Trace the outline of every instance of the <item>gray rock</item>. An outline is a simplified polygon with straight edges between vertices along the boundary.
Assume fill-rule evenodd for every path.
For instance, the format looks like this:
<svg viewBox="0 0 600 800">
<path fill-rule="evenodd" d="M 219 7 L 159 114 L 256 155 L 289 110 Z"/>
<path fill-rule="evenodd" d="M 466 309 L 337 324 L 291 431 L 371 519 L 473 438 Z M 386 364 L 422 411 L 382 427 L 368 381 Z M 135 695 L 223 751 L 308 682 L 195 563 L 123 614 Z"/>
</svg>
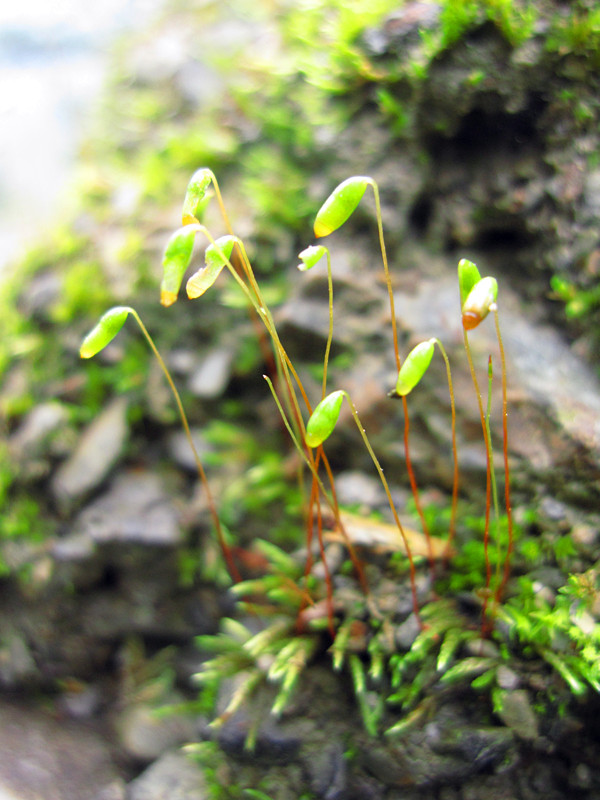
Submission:
<svg viewBox="0 0 600 800">
<path fill-rule="evenodd" d="M 170 500 L 166 494 L 159 478 L 155 474 L 146 472 L 131 472 L 118 475 L 108 491 L 88 506 L 78 515 L 73 524 L 72 535 L 66 539 L 80 543 L 86 539 L 95 543 L 126 542 L 157 546 L 173 546 L 181 540 L 181 534 L 176 513 Z M 64 540 L 55 544 L 60 553 L 66 546 Z"/>
<path fill-rule="evenodd" d="M 17 430 L 9 439 L 9 448 L 11 455 L 19 460 L 37 455 L 49 436 L 65 423 L 68 417 L 68 413 L 65 407 L 57 402 L 51 401 L 36 406 L 29 412 Z"/>
<path fill-rule="evenodd" d="M 195 732 L 195 726 L 191 717 L 174 713 L 158 716 L 156 707 L 143 704 L 127 707 L 121 714 L 117 725 L 121 747 L 130 756 L 139 761 L 148 763 L 162 755 L 165 751 L 191 740 Z M 181 702 L 183 698 L 179 697 L 172 702 Z"/>
<path fill-rule="evenodd" d="M 127 437 L 128 429 L 126 418 L 127 402 L 126 398 L 117 398 L 92 422 L 84 432 L 74 452 L 58 469 L 51 482 L 52 493 L 61 505 L 68 506 L 74 501 L 96 488 L 106 477 L 121 453 Z"/>
<path fill-rule="evenodd" d="M 111 764 L 109 748 L 105 741 L 89 728 L 63 720 L 57 720 L 48 714 L 25 707 L 2 703 L 0 707 L 0 798 L 14 800 L 96 800 L 99 791 L 119 780 L 116 770 Z"/>
<path fill-rule="evenodd" d="M 128 785 L 127 800 L 184 800 L 209 800 L 211 795 L 201 769 L 182 753 L 172 752 L 164 755 L 149 767 L 137 778 Z"/>
<path fill-rule="evenodd" d="M 533 741 L 539 736 L 538 721 L 529 701 L 529 696 L 526 690 L 518 689 L 512 691 L 500 689 L 497 696 L 498 715 L 507 727 L 514 731 L 516 735 L 525 740 Z"/>
<path fill-rule="evenodd" d="M 225 347 L 218 347 L 209 353 L 192 375 L 189 381 L 189 389 L 195 396 L 207 399 L 220 396 L 225 389 L 230 377 L 233 358 L 233 350 Z"/>
</svg>

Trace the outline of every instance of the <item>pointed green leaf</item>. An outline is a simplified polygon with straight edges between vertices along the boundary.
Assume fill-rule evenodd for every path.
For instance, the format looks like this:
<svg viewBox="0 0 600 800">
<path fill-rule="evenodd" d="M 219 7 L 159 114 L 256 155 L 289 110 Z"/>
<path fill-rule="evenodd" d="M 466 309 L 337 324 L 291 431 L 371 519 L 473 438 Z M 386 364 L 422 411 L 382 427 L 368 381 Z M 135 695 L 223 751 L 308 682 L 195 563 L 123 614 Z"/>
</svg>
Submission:
<svg viewBox="0 0 600 800">
<path fill-rule="evenodd" d="M 198 222 L 198 210 L 205 196 L 206 191 L 212 180 L 212 172 L 207 168 L 201 168 L 195 172 L 189 182 L 184 200 L 182 212 L 182 225 L 192 224 Z"/>
<path fill-rule="evenodd" d="M 186 291 L 189 298 L 192 299 L 199 297 L 207 291 L 214 283 L 229 259 L 236 240 L 234 236 L 226 235 L 216 240 L 207 247 L 205 254 L 205 266 L 190 277 L 186 285 Z"/>
<path fill-rule="evenodd" d="M 488 315 L 491 306 L 496 303 L 497 298 L 498 286 L 496 279 L 492 277 L 485 277 L 476 283 L 468 295 L 462 307 L 462 319 L 464 330 L 471 330 L 478 326 L 483 319 Z"/>
<path fill-rule="evenodd" d="M 319 245 L 311 245 L 301 252 L 298 257 L 303 262 L 297 266 L 299 270 L 304 271 L 310 269 L 318 263 L 326 253 L 327 249 L 323 246 Z"/>
<path fill-rule="evenodd" d="M 475 263 L 463 258 L 458 262 L 458 275 L 460 295 L 461 309 L 470 292 L 475 285 L 482 278 Z"/>
<path fill-rule="evenodd" d="M 435 344 L 435 339 L 431 339 L 417 345 L 410 351 L 402 365 L 398 375 L 395 393 L 400 396 L 404 396 L 410 393 L 414 387 L 418 384 L 429 366 L 433 355 Z"/>
<path fill-rule="evenodd" d="M 331 393 L 322 400 L 314 410 L 307 424 L 306 431 L 306 444 L 310 447 L 314 448 L 321 444 L 330 436 L 334 429 L 338 419 L 344 395 L 344 391 L 338 390 Z"/>
<path fill-rule="evenodd" d="M 183 226 L 173 233 L 166 245 L 163 257 L 163 279 L 161 285 L 161 292 L 160 301 L 163 306 L 170 306 L 176 301 L 183 277 L 191 259 L 195 236 L 197 231 L 196 227 Z"/>
<path fill-rule="evenodd" d="M 357 207 L 371 179 L 364 176 L 355 176 L 347 179 L 338 185 L 319 210 L 316 216 L 314 226 L 314 233 L 317 238 L 329 235 L 343 225 Z"/>
<path fill-rule="evenodd" d="M 110 309 L 103 315 L 95 327 L 87 334 L 82 343 L 80 349 L 80 356 L 87 359 L 95 355 L 107 346 L 122 328 L 131 310 L 129 307 L 118 306 Z"/>
</svg>

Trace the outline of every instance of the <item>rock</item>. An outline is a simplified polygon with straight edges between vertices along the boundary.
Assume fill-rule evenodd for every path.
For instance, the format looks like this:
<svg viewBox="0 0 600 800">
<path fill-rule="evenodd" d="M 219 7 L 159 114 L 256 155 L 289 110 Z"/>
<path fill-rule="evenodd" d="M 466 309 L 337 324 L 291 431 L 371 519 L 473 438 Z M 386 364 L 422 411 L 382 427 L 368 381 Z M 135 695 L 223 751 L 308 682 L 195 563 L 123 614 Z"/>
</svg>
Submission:
<svg viewBox="0 0 600 800">
<path fill-rule="evenodd" d="M 107 787 L 120 781 L 116 768 L 112 765 L 108 744 L 90 728 L 54 718 L 48 714 L 28 707 L 13 705 L 5 702 L 0 705 L 0 797 L 12 800 L 46 800 L 97 800 L 98 793 Z"/>
<path fill-rule="evenodd" d="M 414 642 L 420 632 L 421 628 L 419 622 L 414 613 L 411 613 L 404 622 L 399 625 L 395 631 L 395 641 L 400 650 L 404 651 L 408 651 Z"/>
<path fill-rule="evenodd" d="M 192 449 L 185 433 L 183 430 L 179 430 L 169 435 L 167 443 L 169 453 L 175 464 L 188 471 L 196 473 L 197 467 Z M 200 429 L 192 429 L 191 432 L 194 445 L 202 462 L 205 455 L 213 449 L 207 442 Z"/>
<path fill-rule="evenodd" d="M 87 428 L 83 434 L 74 452 L 58 469 L 51 482 L 51 489 L 55 498 L 63 507 L 67 507 L 99 485 L 106 477 L 121 453 L 127 437 L 128 429 L 126 417 L 127 407 L 127 399 L 119 397 L 109 404 Z"/>
<path fill-rule="evenodd" d="M 182 800 L 208 800 L 212 796 L 203 773 L 201 769 L 182 753 L 176 752 L 171 752 L 164 755 L 149 767 L 137 778 L 128 785 L 127 800 Z"/>
<path fill-rule="evenodd" d="M 219 347 L 210 352 L 191 376 L 188 385 L 190 390 L 195 396 L 206 399 L 219 397 L 223 392 L 229 381 L 234 353 L 232 349 L 227 347 Z"/>
<path fill-rule="evenodd" d="M 195 726 L 191 717 L 176 713 L 158 714 L 160 707 L 138 704 L 129 707 L 122 712 L 117 724 L 119 734 L 120 744 L 126 754 L 137 761 L 148 763 L 156 759 L 166 751 L 194 738 Z M 177 702 L 181 703 L 183 698 L 178 698 Z"/>
<path fill-rule="evenodd" d="M 36 667 L 34 658 L 24 637 L 16 630 L 3 623 L 0 627 L 1 644 L 0 649 L 0 686 L 10 689 L 25 683 L 36 675 Z"/>
<path fill-rule="evenodd" d="M 49 437 L 60 427 L 65 424 L 68 418 L 67 408 L 54 400 L 36 406 L 29 412 L 17 430 L 9 439 L 9 450 L 12 457 L 21 460 L 37 456 Z"/>
<path fill-rule="evenodd" d="M 512 690 L 499 689 L 496 695 L 496 712 L 507 727 L 514 731 L 517 736 L 528 741 L 534 741 L 538 736 L 539 731 L 537 718 L 531 706 L 527 690 L 520 689 Z"/>
<path fill-rule="evenodd" d="M 149 546 L 172 546 L 181 541 L 182 533 L 178 524 L 177 514 L 157 475 L 147 472 L 127 472 L 118 474 L 108 491 L 84 509 L 73 522 L 71 535 L 65 540 L 57 542 L 53 550 L 57 556 L 64 552 L 70 541 L 80 542 L 86 540 L 98 544 L 113 542 L 142 544 Z"/>
</svg>

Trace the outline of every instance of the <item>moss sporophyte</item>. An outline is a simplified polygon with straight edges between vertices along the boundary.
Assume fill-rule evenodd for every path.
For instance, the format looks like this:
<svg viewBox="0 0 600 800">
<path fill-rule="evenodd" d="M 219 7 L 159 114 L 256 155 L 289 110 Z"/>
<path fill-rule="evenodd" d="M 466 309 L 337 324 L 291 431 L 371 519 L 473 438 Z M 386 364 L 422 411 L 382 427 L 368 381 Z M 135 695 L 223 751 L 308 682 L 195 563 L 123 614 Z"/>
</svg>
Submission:
<svg viewBox="0 0 600 800">
<path fill-rule="evenodd" d="M 82 342 L 81 357 L 88 358 L 99 352 L 116 336 L 128 317 L 134 317 L 160 364 L 171 388 L 209 505 L 214 530 L 239 603 L 257 612 L 259 594 L 277 620 L 256 635 L 234 621 L 227 622 L 223 635 L 212 644 L 220 654 L 208 664 L 202 680 L 210 682 L 227 672 L 247 670 L 249 677 L 230 704 L 227 717 L 264 677 L 282 687 L 274 705 L 277 714 L 284 708 L 303 668 L 316 651 L 314 625 L 330 636 L 334 667 L 348 666 L 367 728 L 374 731 L 382 711 L 370 712 L 365 693 L 365 661 L 347 648 L 365 624 L 364 616 L 339 613 L 331 571 L 325 555 L 325 533 L 331 531 L 344 544 L 365 599 L 365 611 L 377 627 L 382 625 L 375 589 L 369 585 L 364 566 L 354 547 L 356 521 L 340 509 L 333 472 L 326 450 L 345 401 L 385 493 L 394 523 L 384 533 L 391 550 L 405 553 L 414 617 L 420 632 L 407 655 L 401 657 L 382 644 L 382 637 L 373 635 L 367 649 L 370 679 L 380 679 L 386 669 L 395 700 L 407 709 L 420 692 L 418 681 L 410 690 L 403 684 L 408 670 L 439 646 L 436 671 L 446 671 L 462 642 L 478 634 L 459 619 L 449 598 L 423 597 L 417 586 L 417 561 L 426 556 L 433 579 L 452 571 L 459 485 L 455 402 L 449 358 L 440 339 L 431 337 L 413 347 L 403 360 L 400 352 L 392 286 L 385 245 L 377 183 L 367 176 L 351 177 L 339 185 L 327 199 L 315 217 L 315 233 L 320 239 L 340 228 L 353 214 L 369 186 L 374 196 L 379 243 L 391 313 L 392 340 L 398 379 L 388 394 L 401 402 L 404 416 L 403 441 L 406 465 L 415 507 L 421 522 L 423 547 L 418 546 L 415 532 L 407 530 L 401 521 L 392 490 L 351 397 L 344 388 L 328 388 L 328 365 L 334 326 L 330 251 L 321 244 L 308 246 L 298 255 L 302 272 L 327 261 L 329 326 L 323 359 L 321 397 L 315 408 L 278 331 L 265 295 L 255 275 L 244 243 L 232 230 L 214 173 L 204 167 L 192 176 L 183 203 L 182 224 L 169 239 L 164 254 L 160 300 L 165 307 L 176 302 L 199 235 L 207 240 L 205 263 L 186 282 L 187 297 L 204 299 L 222 272 L 230 274 L 270 343 L 272 368 L 264 377 L 307 480 L 304 519 L 307 556 L 303 569 L 298 570 L 297 561 L 267 541 L 258 545 L 270 567 L 264 577 L 243 581 L 243 567 L 224 532 L 202 462 L 195 447 L 180 396 L 158 350 L 136 311 L 123 305 L 110 309 Z M 483 572 L 481 636 L 491 635 L 496 617 L 504 615 L 503 598 L 510 573 L 514 547 L 508 452 L 508 421 L 506 363 L 500 330 L 497 281 L 491 276 L 482 278 L 475 264 L 464 258 L 458 264 L 457 314 L 461 313 L 465 351 L 478 404 L 486 466 L 486 487 L 483 505 Z M 409 396 L 418 389 L 437 348 L 444 359 L 449 395 L 453 486 L 445 541 L 432 534 L 421 501 L 410 453 Z M 490 432 L 491 390 L 485 407 L 468 339 L 491 313 L 494 318 L 500 356 L 504 481 L 504 513 L 499 499 Z M 227 233 L 216 239 L 199 220 L 212 188 L 216 194 Z M 322 564 L 320 580 L 314 576 L 313 539 L 315 535 Z M 490 357 L 487 367 L 488 385 L 491 389 L 493 369 Z M 265 673 L 260 656 L 269 653 L 270 666 Z M 224 635 L 237 644 L 221 649 Z"/>
</svg>

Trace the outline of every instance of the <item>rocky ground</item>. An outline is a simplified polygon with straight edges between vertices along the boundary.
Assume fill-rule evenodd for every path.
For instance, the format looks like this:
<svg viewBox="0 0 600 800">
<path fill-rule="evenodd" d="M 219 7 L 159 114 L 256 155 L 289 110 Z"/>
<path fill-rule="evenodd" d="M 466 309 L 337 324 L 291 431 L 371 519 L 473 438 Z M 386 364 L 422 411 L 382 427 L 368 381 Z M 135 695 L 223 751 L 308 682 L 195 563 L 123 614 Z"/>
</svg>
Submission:
<svg viewBox="0 0 600 800">
<path fill-rule="evenodd" d="M 219 306 L 181 303 L 162 314 L 153 304 L 161 250 L 177 219 L 179 196 L 165 210 L 155 198 L 165 179 L 158 160 L 127 184 L 92 168 L 92 204 L 73 224 L 88 243 L 83 253 L 67 241 L 56 261 L 33 258 L 16 306 L 33 323 L 3 378 L 13 512 L 5 514 L 0 592 L 0 797 L 104 800 L 215 797 L 441 799 L 598 797 L 598 695 L 591 687 L 577 696 L 532 641 L 519 644 L 501 624 L 494 639 L 479 640 L 481 596 L 463 587 L 441 599 L 469 633 L 455 659 L 466 669 L 463 681 L 444 683 L 441 672 L 408 674 L 425 682 L 414 723 L 396 737 L 381 732 L 403 717 L 392 702 L 375 736 L 367 734 L 348 670 L 333 672 L 325 633 L 287 710 L 278 720 L 270 712 L 276 689 L 267 683 L 216 731 L 197 697 L 196 675 L 208 655 L 193 643 L 236 612 L 211 535 L 207 507 L 160 375 L 126 332 L 107 350 L 99 368 L 77 361 L 78 342 L 103 304 L 139 300 L 191 408 L 193 430 L 246 572 L 255 577 L 265 565 L 253 547 L 254 538 L 275 539 L 289 550 L 301 549 L 289 486 L 294 460 L 261 377 L 265 369 L 248 319 L 225 292 Z M 336 182 L 356 173 L 372 174 L 380 186 L 402 349 L 433 335 L 443 340 L 453 366 L 461 479 L 458 555 L 474 534 L 466 519 L 482 515 L 486 461 L 476 400 L 463 351 L 455 271 L 459 257 L 469 257 L 498 278 L 500 316 L 507 361 L 513 506 L 530 548 L 518 550 L 508 596 L 519 597 L 518 578 L 530 578 L 545 608 L 556 608 L 570 575 L 587 577 L 592 603 L 574 625 L 597 647 L 599 550 L 600 386 L 594 367 L 598 328 L 588 317 L 567 325 L 549 284 L 554 274 L 579 293 L 592 291 L 598 264 L 598 106 L 589 87 L 596 81 L 577 52 L 549 53 L 544 26 L 517 46 L 488 20 L 431 60 L 426 78 L 414 83 L 404 74 L 382 83 L 387 100 L 363 77 L 340 94 L 353 110 L 344 127 L 314 123 L 310 148 L 299 135 L 306 111 L 297 115 L 293 140 L 285 121 L 274 120 L 256 93 L 249 111 L 236 78 L 200 55 L 211 36 L 200 10 L 191 7 L 170 17 L 126 51 L 127 73 L 108 116 L 123 121 L 126 100 L 151 111 L 125 125 L 116 151 L 125 162 L 143 142 L 173 162 L 174 183 L 184 182 L 209 145 L 195 140 L 183 156 L 172 142 L 192 124 L 224 126 L 212 158 L 224 167 L 223 191 L 237 232 L 250 239 L 260 271 L 272 290 L 277 328 L 314 402 L 320 395 L 319 363 L 327 337 L 327 284 L 322 266 L 300 276 L 295 255 L 310 240 L 303 204 L 313 213 Z M 395 380 L 388 297 L 379 264 L 373 204 L 367 199 L 354 224 L 331 237 L 336 321 L 329 386 L 346 388 L 357 406 L 403 514 L 408 498 L 400 405 L 386 396 Z M 452 478 L 448 398 L 443 363 L 434 361 L 411 411 L 412 460 L 427 505 L 447 506 Z M 382 629 L 391 634 L 391 652 L 407 653 L 418 635 L 406 580 L 400 581 L 371 530 L 361 547 Z M 342 504 L 390 520 L 386 499 L 351 419 L 343 416 L 330 452 Z M 420 57 L 418 29 L 436 31 L 441 7 L 417 1 L 361 34 L 360 49 L 374 70 Z M 347 576 L 339 543 L 329 543 L 339 622 L 357 617 L 364 635 L 352 634 L 353 651 L 366 664 L 374 617 L 356 583 Z M 254 93 L 262 77 L 247 53 L 257 46 L 283 64 L 275 24 L 240 14 L 229 38 Z M 275 128 L 270 160 L 287 157 L 304 180 L 295 196 L 289 171 L 285 173 L 290 200 L 264 162 L 263 184 L 280 199 L 257 198 L 255 169 Z M 471 335 L 475 361 L 485 365 L 489 352 L 500 369 L 493 324 L 485 324 Z M 472 689 L 469 658 L 494 669 L 494 693 Z M 221 713 L 244 680 L 235 676 L 221 685 L 216 712 Z M 225 155 L 227 136 L 240 139 L 239 179 Z M 421 601 L 433 598 L 426 563 L 417 573 Z M 63 277 L 69 269 L 88 290 L 85 303 Z M 289 203 L 296 203 L 300 222 L 283 232 Z M 26 516 L 26 499 L 36 499 L 43 526 Z M 494 414 L 491 437 L 501 448 L 502 420 Z M 562 630 L 547 650 L 568 653 Z M 406 117 L 399 130 L 388 114 L 402 105 Z M 53 378 L 39 366 L 59 352 Z M 243 746 L 250 731 L 257 735 L 253 753 Z M 365 703 L 377 703 L 377 693 L 369 683 Z M 28 359 L 41 339 L 46 352 Z M 253 633 L 262 623 L 242 616 Z M 286 280 L 273 279 L 274 263 Z"/>
</svg>

